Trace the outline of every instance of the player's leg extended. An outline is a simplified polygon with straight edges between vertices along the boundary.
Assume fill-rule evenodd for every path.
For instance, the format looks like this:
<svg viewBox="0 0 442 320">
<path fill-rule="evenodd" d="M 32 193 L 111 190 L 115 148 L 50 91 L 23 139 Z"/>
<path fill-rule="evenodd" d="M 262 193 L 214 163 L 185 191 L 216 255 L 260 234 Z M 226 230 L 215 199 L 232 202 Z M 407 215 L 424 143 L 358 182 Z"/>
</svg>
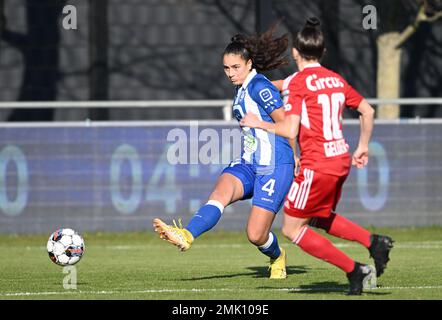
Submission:
<svg viewBox="0 0 442 320">
<path fill-rule="evenodd" d="M 325 230 L 329 234 L 346 240 L 358 242 L 367 248 L 371 245 L 371 233 L 367 230 L 346 218 L 345 217 L 333 212 L 331 212 L 329 217 L 325 218 L 313 218 L 310 224 L 311 226 Z"/>
<path fill-rule="evenodd" d="M 350 284 L 348 295 L 360 295 L 364 287 L 372 287 L 376 285 L 376 279 L 374 275 L 374 268 L 357 262 L 348 257 L 347 255 L 337 248 L 326 238 L 310 229 L 308 225 L 309 219 L 304 219 L 290 216 L 285 213 L 283 225 L 283 234 L 291 241 L 307 253 L 313 256 L 336 266 L 345 272 Z"/>
<path fill-rule="evenodd" d="M 313 218 L 310 222 L 311 226 L 325 230 L 328 234 L 344 239 L 351 241 L 355 241 L 359 243 L 368 248 L 371 243 L 371 233 L 367 230 L 363 228 L 355 223 L 336 213 L 331 210 L 329 217 L 321 217 Z M 345 181 L 347 177 L 343 176 L 338 179 L 336 186 L 336 191 L 334 201 L 332 208 L 336 208 L 340 199 L 342 192 L 342 188 Z"/>
<path fill-rule="evenodd" d="M 312 230 L 308 224 L 312 218 L 328 218 L 335 202 L 337 189 L 339 186 L 339 177 L 319 173 L 309 169 L 304 169 L 296 178 L 287 196 L 287 200 L 284 209 L 285 212 L 283 226 L 283 234 L 291 241 L 307 253 L 336 266 L 345 272 L 350 282 L 350 289 L 349 294 L 361 294 L 364 283 L 373 278 L 373 284 L 375 278 L 372 273 L 372 269 L 368 266 L 357 263 L 336 247 L 326 238 Z"/>
<path fill-rule="evenodd" d="M 369 250 L 370 255 L 374 260 L 378 278 L 384 271 L 389 260 L 389 253 L 393 246 L 393 241 L 390 237 L 376 234 L 372 234 L 367 230 L 341 215 L 333 212 L 327 217 L 323 217 L 313 218 L 310 223 L 311 226 L 325 230 L 329 234 L 344 239 L 357 242 L 364 246 Z M 346 177 L 343 176 L 337 187 L 338 189 L 333 207 L 336 208 L 340 198 L 342 187 Z"/>
<path fill-rule="evenodd" d="M 222 214 L 225 207 L 230 204 L 237 201 L 243 197 L 243 186 L 241 180 L 229 173 L 223 173 L 218 180 L 216 186 L 211 194 L 207 203 L 198 210 L 190 221 L 186 228 L 192 235 L 195 239 L 203 233 L 213 228 L 218 222 Z"/>
<path fill-rule="evenodd" d="M 311 225 L 324 230 L 329 234 L 337 237 L 351 241 L 355 241 L 366 247 L 369 251 L 370 256 L 374 259 L 376 269 L 377 277 L 381 276 L 387 266 L 388 261 L 390 260 L 389 255 L 390 252 L 393 247 L 394 240 L 387 236 L 376 234 L 372 234 L 367 230 L 346 218 L 336 213 L 332 212 L 329 218 L 323 218 L 313 219 Z"/>
<path fill-rule="evenodd" d="M 159 234 L 161 238 L 166 240 L 175 245 L 182 251 L 190 249 L 194 239 L 215 226 L 220 218 L 225 206 L 242 198 L 243 190 L 242 184 L 240 180 L 234 176 L 228 173 L 223 173 L 219 178 L 215 187 L 209 198 L 209 201 L 197 211 L 186 227 L 168 225 L 158 218 L 154 219 L 153 224 L 155 231 Z"/>
<path fill-rule="evenodd" d="M 304 251 L 309 254 L 332 264 L 338 267 L 347 273 L 351 272 L 354 268 L 355 262 L 333 245 L 328 239 L 317 233 L 308 227 L 309 218 L 301 218 L 290 216 L 285 213 L 284 218 L 282 231 L 285 237 L 298 246 Z"/>
<path fill-rule="evenodd" d="M 286 278 L 286 254 L 284 249 L 279 247 L 277 236 L 274 233 L 270 231 L 272 224 L 276 216 L 274 212 L 262 208 L 254 205 L 248 220 L 247 229 L 247 235 L 250 242 L 256 246 L 264 254 L 270 257 L 270 278 L 275 279 L 281 279 Z"/>
</svg>

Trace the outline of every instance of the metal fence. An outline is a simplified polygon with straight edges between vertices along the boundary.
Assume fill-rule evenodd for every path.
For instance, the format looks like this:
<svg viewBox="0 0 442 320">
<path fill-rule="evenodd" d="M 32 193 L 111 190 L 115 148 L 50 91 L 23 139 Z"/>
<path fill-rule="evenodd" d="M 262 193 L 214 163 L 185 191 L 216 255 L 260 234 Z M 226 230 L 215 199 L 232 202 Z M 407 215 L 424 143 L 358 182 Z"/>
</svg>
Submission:
<svg viewBox="0 0 442 320">
<path fill-rule="evenodd" d="M 58 109 L 77 109 L 114 108 L 126 109 L 143 108 L 143 109 L 158 108 L 164 109 L 168 108 L 191 109 L 203 109 L 218 108 L 222 109 L 222 119 L 228 121 L 232 120 L 232 113 L 231 109 L 232 101 L 227 99 L 220 100 L 139 100 L 105 101 L 40 101 L 24 102 L 20 101 L 0 102 L 0 110 L 11 109 L 41 109 L 45 108 Z M 387 99 L 380 99 L 370 98 L 366 100 L 371 104 L 380 107 L 389 104 L 396 104 L 402 107 L 407 107 L 419 105 L 424 105 L 429 107 L 434 106 L 442 106 L 442 98 L 409 98 Z"/>
</svg>

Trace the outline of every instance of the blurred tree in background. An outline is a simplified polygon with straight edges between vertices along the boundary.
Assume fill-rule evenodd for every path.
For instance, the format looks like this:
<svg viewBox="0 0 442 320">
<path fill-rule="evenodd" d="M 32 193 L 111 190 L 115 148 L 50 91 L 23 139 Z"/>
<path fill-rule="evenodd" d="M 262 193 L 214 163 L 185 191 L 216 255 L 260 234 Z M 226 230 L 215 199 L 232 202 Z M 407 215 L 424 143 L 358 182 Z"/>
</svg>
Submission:
<svg viewBox="0 0 442 320">
<path fill-rule="evenodd" d="M 221 53 L 233 35 L 240 32 L 250 34 L 262 31 L 278 20 L 281 33 L 294 33 L 301 28 L 307 17 L 314 15 L 321 19 L 326 39 L 327 51 L 322 63 L 327 67 L 340 73 L 366 97 L 394 98 L 399 97 L 431 97 L 442 96 L 442 37 L 441 0 L 313 0 L 308 2 L 299 0 L 167 0 L 0 0 L 0 101 L 97 100 L 231 99 L 234 88 L 226 81 L 221 64 Z M 88 118 L 95 120 L 156 119 L 222 119 L 222 110 L 197 108 L 190 110 L 156 108 L 152 109 L 26 110 L 0 110 L 0 120 L 81 120 Z M 442 116 L 442 106 L 407 106 L 401 109 L 394 105 L 380 107 L 377 114 L 385 118 L 425 116 L 429 117 Z M 64 30 L 62 26 L 63 8 L 65 4 L 75 5 L 78 13 L 78 30 Z M 375 29 L 363 28 L 364 9 L 368 4 L 375 7 L 377 20 Z M 273 79 L 283 78 L 297 70 L 292 61 L 288 66 L 265 74 Z"/>
<path fill-rule="evenodd" d="M 383 27 L 377 37 L 378 64 L 377 71 L 377 98 L 400 98 L 401 64 L 403 52 L 403 48 L 420 27 L 424 23 L 431 23 L 442 17 L 442 2 L 439 0 L 414 0 L 406 1 L 396 0 L 384 1 L 379 0 L 375 1 Z M 400 109 L 398 105 L 384 105 L 378 112 L 378 117 L 390 119 L 398 118 L 400 115 Z M 425 70 L 425 69 L 420 72 L 431 72 L 431 69 Z"/>
</svg>

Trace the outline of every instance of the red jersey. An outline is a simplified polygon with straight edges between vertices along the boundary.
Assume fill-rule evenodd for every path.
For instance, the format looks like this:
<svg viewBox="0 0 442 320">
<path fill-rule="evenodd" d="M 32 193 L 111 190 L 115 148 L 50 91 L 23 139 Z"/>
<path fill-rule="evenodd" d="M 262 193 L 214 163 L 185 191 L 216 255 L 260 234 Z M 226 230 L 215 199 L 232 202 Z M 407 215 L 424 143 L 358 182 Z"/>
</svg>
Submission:
<svg viewBox="0 0 442 320">
<path fill-rule="evenodd" d="M 344 106 L 356 109 L 364 98 L 346 82 L 341 76 L 317 63 L 308 65 L 291 79 L 289 86 L 289 96 L 286 107 L 286 114 L 295 114 L 301 117 L 301 124 L 298 136 L 298 142 L 300 147 L 302 167 L 330 175 L 343 176 L 348 174 L 351 166 L 349 148 L 342 134 L 342 113 Z"/>
</svg>

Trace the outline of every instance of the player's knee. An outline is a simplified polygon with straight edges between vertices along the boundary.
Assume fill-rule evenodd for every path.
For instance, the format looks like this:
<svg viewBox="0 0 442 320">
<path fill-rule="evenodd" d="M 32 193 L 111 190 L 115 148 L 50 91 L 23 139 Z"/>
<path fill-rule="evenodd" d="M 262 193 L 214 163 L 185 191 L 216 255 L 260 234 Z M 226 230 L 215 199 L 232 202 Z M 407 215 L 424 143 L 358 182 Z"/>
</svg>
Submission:
<svg viewBox="0 0 442 320">
<path fill-rule="evenodd" d="M 249 241 L 253 244 L 257 246 L 261 246 L 261 245 L 265 244 L 268 238 L 268 233 L 266 234 L 258 231 L 248 230 L 247 234 L 248 238 Z"/>
<path fill-rule="evenodd" d="M 210 194 L 209 200 L 213 200 L 217 201 L 223 205 L 224 206 L 226 206 L 230 204 L 232 196 L 229 192 L 222 192 L 218 190 L 214 190 L 211 195 Z"/>
<path fill-rule="evenodd" d="M 301 230 L 301 228 L 297 228 L 286 225 L 283 225 L 282 229 L 282 233 L 288 240 L 293 241 L 299 233 Z"/>
<path fill-rule="evenodd" d="M 292 229 L 287 227 L 288 226 L 283 225 L 281 232 L 282 232 L 283 236 L 290 240 L 291 240 L 291 236 L 293 231 Z"/>
</svg>

